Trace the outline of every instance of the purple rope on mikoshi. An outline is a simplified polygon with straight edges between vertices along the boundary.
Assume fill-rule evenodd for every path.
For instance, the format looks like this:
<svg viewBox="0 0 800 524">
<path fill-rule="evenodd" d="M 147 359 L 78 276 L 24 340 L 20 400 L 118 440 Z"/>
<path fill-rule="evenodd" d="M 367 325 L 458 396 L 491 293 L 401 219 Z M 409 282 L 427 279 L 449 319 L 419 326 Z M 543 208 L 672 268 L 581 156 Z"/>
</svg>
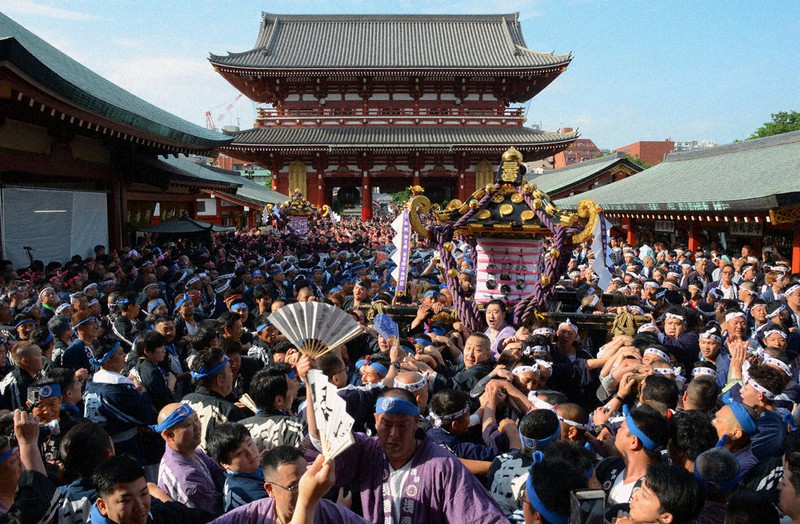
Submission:
<svg viewBox="0 0 800 524">
<path fill-rule="evenodd" d="M 453 298 L 453 305 L 459 318 L 464 324 L 467 329 L 473 332 L 485 329 L 481 327 L 482 316 L 474 303 L 466 300 L 458 283 L 457 277 L 450 276 L 450 270 L 455 268 L 452 256 L 442 256 L 442 261 L 445 273 L 445 280 Z M 454 234 L 454 226 L 450 224 L 442 226 L 435 226 L 430 229 L 432 240 L 441 248 L 446 242 L 452 242 Z"/>
</svg>

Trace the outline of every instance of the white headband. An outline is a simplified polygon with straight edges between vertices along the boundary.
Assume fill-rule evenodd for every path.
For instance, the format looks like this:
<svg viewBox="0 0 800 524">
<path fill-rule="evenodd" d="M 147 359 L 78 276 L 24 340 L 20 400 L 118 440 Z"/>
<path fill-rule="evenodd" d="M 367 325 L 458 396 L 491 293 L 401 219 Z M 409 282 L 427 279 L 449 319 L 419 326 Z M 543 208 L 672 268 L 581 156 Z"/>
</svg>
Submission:
<svg viewBox="0 0 800 524">
<path fill-rule="evenodd" d="M 787 335 L 784 331 L 776 329 L 772 329 L 768 330 L 763 333 L 763 337 L 764 339 L 773 334 L 779 334 L 784 340 L 787 339 Z"/>
<path fill-rule="evenodd" d="M 744 318 L 743 317 L 745 316 L 743 312 L 738 311 L 734 311 L 727 314 L 726 314 L 725 318 L 725 322 L 729 322 L 731 320 L 740 317 Z"/>
<path fill-rule="evenodd" d="M 514 367 L 511 373 L 518 376 L 523 373 L 530 372 L 539 373 L 539 367 L 537 363 L 532 364 L 534 365 L 525 365 Z"/>
<path fill-rule="evenodd" d="M 671 375 L 676 377 L 680 376 L 682 371 L 680 367 L 670 367 L 668 368 L 652 368 L 655 373 L 663 375 Z"/>
<path fill-rule="evenodd" d="M 535 329 L 532 334 L 535 335 L 548 335 L 553 336 L 557 333 L 551 328 L 547 327 L 541 327 L 536 329 Z"/>
<path fill-rule="evenodd" d="M 583 424 L 570 420 L 564 418 L 560 416 L 556 417 L 562 422 L 570 426 L 587 431 L 592 431 L 595 427 L 590 419 L 589 424 Z"/>
<path fill-rule="evenodd" d="M 770 319 L 774 318 L 779 315 L 779 314 L 785 310 L 785 306 L 781 303 L 778 308 L 774 311 L 773 312 L 766 315 L 766 318 Z"/>
<path fill-rule="evenodd" d="M 799 289 L 800 289 L 800 283 L 798 283 L 791 286 L 784 292 L 784 296 L 790 295 Z"/>
<path fill-rule="evenodd" d="M 763 360 L 763 364 L 770 365 L 777 367 L 783 371 L 787 376 L 792 377 L 791 368 L 787 364 L 776 358 L 768 356 L 764 356 Z"/>
<path fill-rule="evenodd" d="M 713 329 L 710 329 L 710 330 L 703 332 L 700 333 L 699 338 L 711 339 L 721 344 L 722 340 L 723 339 L 719 336 L 715 334 Z"/>
<path fill-rule="evenodd" d="M 749 373 L 743 372 L 744 383 L 750 385 L 758 392 L 762 394 L 769 400 L 774 400 L 775 394 L 770 391 L 759 384 L 749 376 Z"/>
<path fill-rule="evenodd" d="M 659 286 L 657 282 L 651 281 L 647 281 L 644 283 L 644 287 L 649 287 L 656 288 L 656 290 Z"/>
<path fill-rule="evenodd" d="M 578 334 L 578 330 L 577 327 L 568 320 L 565 322 L 561 322 L 563 323 L 559 324 L 558 329 L 561 330 L 562 328 L 566 328 L 571 329 L 574 333 Z"/>
<path fill-rule="evenodd" d="M 68 303 L 63 303 L 56 308 L 55 313 L 57 315 L 59 315 L 67 308 L 72 306 Z"/>
<path fill-rule="evenodd" d="M 668 313 L 665 314 L 665 319 L 674 318 L 675 318 L 681 321 L 681 322 L 685 322 L 685 318 L 684 316 L 668 312 Z"/>
<path fill-rule="evenodd" d="M 670 363 L 671 361 L 668 355 L 664 352 L 656 348 L 651 347 L 651 348 L 646 348 L 642 355 L 654 354 L 666 363 Z"/>
<path fill-rule="evenodd" d="M 642 325 L 637 329 L 637 333 L 641 333 L 649 330 L 654 329 L 658 332 L 658 329 L 656 325 L 652 323 L 646 323 Z"/>
<path fill-rule="evenodd" d="M 534 356 L 538 353 L 539 354 L 544 354 L 549 355 L 550 351 L 548 347 L 540 345 L 536 345 L 534 346 L 527 346 L 523 349 L 521 353 L 526 356 Z"/>
<path fill-rule="evenodd" d="M 463 409 L 457 412 L 448 415 L 440 416 L 431 411 L 430 416 L 433 421 L 434 427 L 441 427 L 444 422 L 456 420 L 460 418 L 469 412 L 469 403 Z"/>
<path fill-rule="evenodd" d="M 393 387 L 406 390 L 412 392 L 418 391 L 419 390 L 426 386 L 428 382 L 428 378 L 427 374 L 423 374 L 422 379 L 416 382 L 409 384 L 404 383 L 398 381 L 396 377 L 393 383 Z"/>
<path fill-rule="evenodd" d="M 713 369 L 708 367 L 702 366 L 698 366 L 693 369 L 691 373 L 693 377 L 702 375 L 706 375 L 711 376 L 715 378 L 717 377 L 717 372 Z"/>
<path fill-rule="evenodd" d="M 539 359 L 536 359 L 535 361 L 539 367 L 540 368 L 546 369 L 551 371 L 553 367 L 553 366 L 552 362 Z"/>
</svg>

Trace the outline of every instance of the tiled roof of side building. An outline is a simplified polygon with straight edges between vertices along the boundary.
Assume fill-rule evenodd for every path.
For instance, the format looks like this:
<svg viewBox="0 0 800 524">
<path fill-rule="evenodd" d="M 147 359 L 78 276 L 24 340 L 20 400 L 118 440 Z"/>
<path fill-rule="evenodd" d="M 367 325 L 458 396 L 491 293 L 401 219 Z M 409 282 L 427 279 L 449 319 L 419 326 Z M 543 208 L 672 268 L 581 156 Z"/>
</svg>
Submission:
<svg viewBox="0 0 800 524">
<path fill-rule="evenodd" d="M 800 203 L 800 130 L 775 136 L 705 149 L 671 153 L 667 155 L 665 161 L 634 176 L 581 194 L 558 200 L 556 204 L 565 208 L 573 208 L 584 198 L 595 200 L 608 211 L 733 211 L 764 210 Z"/>
<path fill-rule="evenodd" d="M 568 65 L 572 56 L 533 51 L 526 48 L 517 13 L 494 15 L 282 15 L 262 13 L 263 19 L 254 50 L 209 57 L 214 65 L 261 69 L 387 69 L 398 68 L 477 69 L 558 67 Z"/>
<path fill-rule="evenodd" d="M 243 146 L 254 146 L 277 147 L 284 146 L 349 147 L 379 148 L 395 146 L 413 148 L 420 148 L 428 146 L 448 147 L 453 146 L 529 146 L 543 146 L 570 141 L 578 136 L 577 132 L 566 133 L 544 132 L 525 127 L 495 126 L 488 127 L 468 126 L 455 127 L 447 126 L 414 127 L 410 126 L 336 126 L 298 127 L 279 127 L 257 128 L 239 132 L 230 147 Z"/>
<path fill-rule="evenodd" d="M 0 12 L 0 62 L 8 61 L 35 81 L 76 107 L 98 114 L 112 121 L 129 126 L 150 134 L 198 148 L 212 148 L 229 142 L 230 138 L 186 121 L 130 93 L 84 66 L 35 35 Z"/>
<path fill-rule="evenodd" d="M 640 167 L 633 163 L 625 160 L 625 153 L 614 153 L 601 157 L 595 158 L 554 170 L 548 170 L 539 175 L 528 175 L 525 180 L 535 183 L 539 189 L 549 194 L 564 190 L 581 183 L 595 175 L 607 170 L 619 164 L 624 163 L 636 171 L 641 171 Z"/>
</svg>

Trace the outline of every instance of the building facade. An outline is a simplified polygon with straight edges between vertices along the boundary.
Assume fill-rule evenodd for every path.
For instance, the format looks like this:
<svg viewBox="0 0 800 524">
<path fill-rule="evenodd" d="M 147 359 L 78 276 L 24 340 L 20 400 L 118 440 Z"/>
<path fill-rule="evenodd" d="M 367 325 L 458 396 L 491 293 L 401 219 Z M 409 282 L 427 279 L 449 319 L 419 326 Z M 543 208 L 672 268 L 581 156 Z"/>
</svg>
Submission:
<svg viewBox="0 0 800 524">
<path fill-rule="evenodd" d="M 663 141 L 640 141 L 615 149 L 614 151 L 626 153 L 633 157 L 637 157 L 650 166 L 654 166 L 662 162 L 667 154 L 675 149 L 675 142 L 671 140 L 667 139 Z"/>
<path fill-rule="evenodd" d="M 552 168 L 558 169 L 583 162 L 594 158 L 601 154 L 601 150 L 596 146 L 592 140 L 585 138 L 578 138 L 565 150 L 555 154 L 552 158 Z M 563 128 L 559 130 L 562 133 L 572 133 L 574 128 Z"/>
<path fill-rule="evenodd" d="M 273 173 L 273 189 L 285 194 L 298 190 L 315 205 L 330 204 L 335 192 L 340 201 L 360 201 L 364 219 L 372 215 L 372 191 L 391 192 L 421 183 L 433 201 L 462 200 L 494 179 L 495 161 L 510 146 L 516 147 L 529 161 L 548 157 L 570 145 L 577 137 L 577 133 L 544 132 L 524 126 L 524 111 L 509 106 L 530 100 L 566 69 L 572 56 L 536 52 L 526 48 L 517 14 L 503 15 L 442 16 L 279 15 L 264 13 L 255 49 L 209 59 L 224 78 L 255 102 L 271 106 L 261 109 L 255 128 L 238 133 L 223 151 L 234 157 L 263 165 Z"/>
</svg>

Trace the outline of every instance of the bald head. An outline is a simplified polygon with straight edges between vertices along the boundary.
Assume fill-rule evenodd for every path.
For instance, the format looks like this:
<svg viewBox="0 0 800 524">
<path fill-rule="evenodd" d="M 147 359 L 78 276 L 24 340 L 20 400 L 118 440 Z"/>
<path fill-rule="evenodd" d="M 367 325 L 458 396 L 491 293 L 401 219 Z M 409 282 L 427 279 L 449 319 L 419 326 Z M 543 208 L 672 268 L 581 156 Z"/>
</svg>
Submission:
<svg viewBox="0 0 800 524">
<path fill-rule="evenodd" d="M 424 378 L 422 374 L 418 372 L 414 371 L 402 371 L 395 376 L 395 382 L 408 385 L 416 383 L 420 381 Z"/>
<path fill-rule="evenodd" d="M 162 408 L 158 415 L 157 422 L 160 424 L 176 410 L 180 405 L 179 403 L 170 403 Z"/>
</svg>

